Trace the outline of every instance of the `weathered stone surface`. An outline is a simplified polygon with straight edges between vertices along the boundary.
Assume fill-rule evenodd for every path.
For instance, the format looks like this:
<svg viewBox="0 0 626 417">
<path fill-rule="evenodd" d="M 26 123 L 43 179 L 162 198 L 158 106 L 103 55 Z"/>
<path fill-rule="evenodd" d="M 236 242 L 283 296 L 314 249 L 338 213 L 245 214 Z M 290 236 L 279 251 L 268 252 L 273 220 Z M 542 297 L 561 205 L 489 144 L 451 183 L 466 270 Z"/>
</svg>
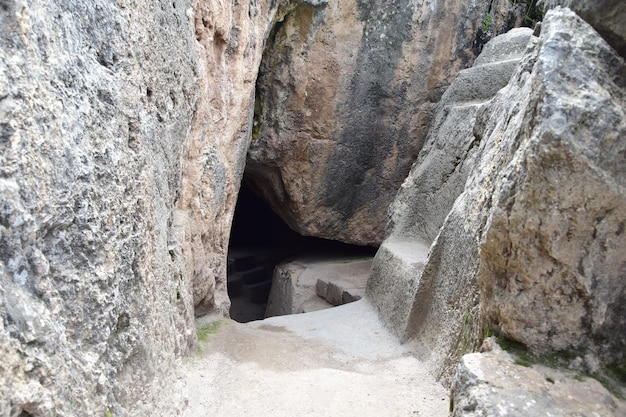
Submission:
<svg viewBox="0 0 626 417">
<path fill-rule="evenodd" d="M 514 81 L 529 94 L 519 102 L 519 110 L 513 107 L 507 128 L 498 126 L 490 136 L 477 174 L 467 187 L 474 205 L 484 202 L 482 221 L 479 282 L 481 293 L 481 305 L 484 320 L 504 335 L 527 345 L 536 352 L 583 349 L 600 356 L 604 363 L 623 362 L 626 343 L 626 324 L 623 306 L 626 299 L 626 261 L 621 254 L 626 253 L 626 166 L 623 159 L 626 154 L 626 83 L 624 62 L 590 27 L 568 10 L 558 8 L 546 15 L 539 44 L 529 79 L 521 72 Z"/>
<path fill-rule="evenodd" d="M 327 257 L 303 257 L 280 264 L 275 268 L 274 275 L 266 312 L 266 317 L 299 313 L 345 304 L 358 300 L 363 296 L 370 266 L 372 262 L 371 258 L 335 258 Z"/>
<path fill-rule="evenodd" d="M 538 0 L 537 5 L 544 13 L 548 10 L 557 6 L 567 7 L 575 12 L 596 29 L 603 37 L 622 57 L 626 58 L 626 3 L 622 0 Z"/>
<path fill-rule="evenodd" d="M 442 372 L 442 365 L 450 352 L 438 346 L 438 340 L 446 340 L 446 344 L 458 346 L 458 356 L 470 349 L 479 329 L 476 325 L 478 316 L 476 288 L 454 280 L 435 280 L 437 274 L 453 277 L 462 275 L 464 262 L 471 262 L 476 253 L 446 249 L 453 244 L 463 248 L 474 248 L 473 240 L 456 236 L 437 239 L 438 234 L 457 197 L 462 193 L 467 179 L 475 166 L 481 134 L 475 128 L 478 113 L 488 108 L 490 101 L 500 88 L 506 85 L 525 49 L 532 31 L 528 29 L 516 29 L 493 39 L 485 46 L 474 67 L 462 71 L 443 96 L 426 143 L 391 207 L 386 239 L 379 249 L 374 260 L 367 290 L 369 295 L 395 333 L 403 340 L 411 339 L 422 324 L 417 307 L 427 310 L 432 306 L 440 306 L 426 331 L 420 331 L 420 345 L 416 348 L 423 356 L 439 366 L 438 372 Z M 454 359 L 443 366 L 449 376 L 453 370 Z M 448 230 L 456 231 L 458 227 L 450 226 Z"/>
<path fill-rule="evenodd" d="M 231 222 L 245 163 L 245 156 L 250 140 L 250 128 L 254 97 L 254 88 L 265 39 L 279 8 L 275 1 L 243 2 L 210 0 L 197 3 L 194 16 L 195 33 L 200 49 L 199 69 L 201 76 L 197 89 L 201 94 L 187 140 L 187 147 L 178 198 L 171 222 L 170 250 L 183 256 L 185 275 L 190 277 L 186 282 L 193 296 L 196 316 L 216 310 L 228 315 L 230 303 L 227 293 L 226 272 L 226 259 Z"/>
<path fill-rule="evenodd" d="M 417 240 L 428 245 L 435 239 L 456 198 L 463 190 L 468 176 L 474 167 L 477 153 L 477 146 L 480 142 L 480 132 L 474 128 L 478 113 L 483 109 L 499 90 L 507 84 L 527 46 L 533 30 L 526 28 L 518 28 L 497 37 L 488 42 L 472 67 L 461 71 L 456 79 L 447 90 L 438 106 L 431 130 L 423 147 L 409 175 L 402 185 L 390 210 L 390 221 L 387 231 L 388 238 L 395 240 Z"/>
<path fill-rule="evenodd" d="M 55 416 L 176 414 L 182 406 L 177 379 L 178 357 L 192 341 L 192 302 L 179 278 L 180 268 L 167 252 L 168 224 L 179 184 L 186 139 L 198 97 L 197 52 L 189 14 L 191 4 L 187 1 L 139 1 L 134 3 L 97 1 L 84 2 L 62 1 L 4 1 L 0 6 L 0 327 L 0 407 L 3 415 Z"/>
<path fill-rule="evenodd" d="M 542 353 L 564 350 L 585 350 L 588 371 L 599 364 L 622 364 L 626 333 L 623 310 L 626 293 L 624 276 L 626 243 L 623 226 L 626 222 L 626 193 L 624 189 L 625 118 L 624 111 L 624 62 L 598 35 L 592 28 L 570 11 L 557 8 L 546 14 L 539 40 L 531 38 L 531 45 L 507 86 L 500 90 L 494 99 L 467 120 L 476 139 L 476 155 L 463 191 L 455 201 L 431 247 L 422 272 L 416 271 L 413 279 L 414 297 L 409 316 L 401 321 L 389 320 L 402 337 L 415 339 L 418 351 L 446 376 L 459 355 L 476 345 L 482 326 L 487 326 Z M 395 286 L 396 275 L 381 277 L 373 274 L 367 291 L 374 296 Z M 399 236 L 409 243 L 422 244 L 422 236 L 409 228 L 407 233 L 392 229 L 401 222 L 391 223 L 390 242 Z M 389 308 L 381 304 L 383 315 L 393 317 Z M 420 199 L 422 194 L 413 194 L 411 198 Z M 394 213 L 403 208 L 396 204 Z"/>
<path fill-rule="evenodd" d="M 264 41 L 278 6 L 269 1 L 239 2 L 174 0 L 166 1 L 40 1 L 7 0 L 0 3 L 0 310 L 0 414 L 48 416 L 127 415 L 177 415 L 183 406 L 178 372 L 181 355 L 195 339 L 192 314 L 213 310 L 227 311 L 225 277 L 227 240 L 237 189 L 242 174 L 251 120 L 254 86 Z"/>
<path fill-rule="evenodd" d="M 495 28 L 509 4 L 505 1 L 491 2 L 458 0 L 437 2 L 397 0 L 391 1 L 332 1 L 322 9 L 302 6 L 288 12 L 269 40 L 260 72 L 257 94 L 254 138 L 248 158 L 246 177 L 252 186 L 264 196 L 273 208 L 292 228 L 300 233 L 362 245 L 378 245 L 382 241 L 387 210 L 424 141 L 436 103 L 459 70 L 470 65 L 475 56 L 474 39 L 485 15 L 493 10 Z"/>
<path fill-rule="evenodd" d="M 482 132 L 476 128 L 478 115 L 487 109 L 491 100 L 498 90 L 506 85 L 525 49 L 531 35 L 531 29 L 516 29 L 493 39 L 486 45 L 472 68 L 462 71 L 443 96 L 425 145 L 390 209 L 387 236 L 375 257 L 367 289 L 369 295 L 395 333 L 403 340 L 414 338 L 419 330 L 420 345 L 416 348 L 424 358 L 428 358 L 446 379 L 451 375 L 456 359 L 448 359 L 449 351 L 440 347 L 445 344 L 454 346 L 452 356 L 456 358 L 471 349 L 479 332 L 476 288 L 459 280 L 436 277 L 453 277 L 464 276 L 463 265 L 475 263 L 475 245 L 470 237 L 455 234 L 463 228 L 461 220 L 449 219 L 448 232 L 453 236 L 437 237 L 456 199 L 463 191 L 467 179 L 475 167 Z M 424 317 L 431 313 L 431 320 L 424 323 Z"/>
<path fill-rule="evenodd" d="M 458 366 L 451 392 L 451 416 L 456 417 L 479 416 L 483 417 L 526 416 L 547 416 L 562 417 L 569 416 L 592 417 L 598 416 L 615 417 L 626 415 L 626 403 L 618 399 L 596 380 L 571 371 L 558 370 L 539 365 L 525 366 L 517 364 L 515 358 L 504 351 L 492 339 L 486 340 L 494 349 L 483 353 L 474 353 L 463 356 Z"/>
</svg>

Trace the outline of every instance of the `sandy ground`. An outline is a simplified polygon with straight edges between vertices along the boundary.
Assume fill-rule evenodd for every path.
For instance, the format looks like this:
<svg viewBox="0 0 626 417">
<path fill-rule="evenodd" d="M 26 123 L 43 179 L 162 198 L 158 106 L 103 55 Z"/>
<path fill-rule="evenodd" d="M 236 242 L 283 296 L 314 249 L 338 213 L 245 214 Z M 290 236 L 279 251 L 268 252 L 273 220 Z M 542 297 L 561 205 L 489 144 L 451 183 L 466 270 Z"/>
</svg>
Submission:
<svg viewBox="0 0 626 417">
<path fill-rule="evenodd" d="M 376 313 L 365 299 L 354 303 L 318 312 L 278 317 L 242 324 L 221 318 L 218 330 L 199 343 L 197 352 L 185 359 L 188 407 L 185 417 L 216 416 L 222 417 L 259 416 L 285 417 L 316 416 L 389 416 L 447 416 L 449 407 L 448 392 L 427 371 L 424 366 L 390 335 L 380 322 Z M 204 326 L 209 319 L 205 319 L 197 325 Z"/>
</svg>

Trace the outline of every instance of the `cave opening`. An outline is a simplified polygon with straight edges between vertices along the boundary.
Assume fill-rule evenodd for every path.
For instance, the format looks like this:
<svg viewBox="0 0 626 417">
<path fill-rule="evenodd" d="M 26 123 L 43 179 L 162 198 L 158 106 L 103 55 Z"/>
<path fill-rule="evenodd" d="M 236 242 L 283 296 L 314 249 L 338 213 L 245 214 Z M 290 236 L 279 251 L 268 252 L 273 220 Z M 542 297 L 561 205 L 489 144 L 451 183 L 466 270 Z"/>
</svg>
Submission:
<svg viewBox="0 0 626 417">
<path fill-rule="evenodd" d="M 293 230 L 270 208 L 269 204 L 260 197 L 243 181 L 240 189 L 232 223 L 227 262 L 228 293 L 231 301 L 230 317 L 241 323 L 265 318 L 265 312 L 272 283 L 272 279 L 275 266 L 284 261 L 301 256 L 373 256 L 376 248 L 351 245 L 326 239 L 303 236 Z"/>
</svg>

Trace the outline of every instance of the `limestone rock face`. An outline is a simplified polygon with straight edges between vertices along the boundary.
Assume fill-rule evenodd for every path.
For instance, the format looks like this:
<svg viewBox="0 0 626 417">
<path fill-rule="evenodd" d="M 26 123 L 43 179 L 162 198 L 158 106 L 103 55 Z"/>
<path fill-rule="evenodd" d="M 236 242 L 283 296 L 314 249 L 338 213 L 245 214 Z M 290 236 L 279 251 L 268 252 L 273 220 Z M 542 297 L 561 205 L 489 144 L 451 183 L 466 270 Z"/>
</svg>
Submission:
<svg viewBox="0 0 626 417">
<path fill-rule="evenodd" d="M 410 174 L 402 185 L 390 211 L 390 220 L 387 231 L 389 240 L 417 240 L 429 245 L 435 239 L 445 219 L 456 199 L 463 191 L 466 181 L 476 162 L 477 149 L 481 139 L 481 132 L 474 128 L 480 113 L 500 89 L 506 86 L 528 44 L 533 30 L 527 28 L 518 28 L 497 37 L 487 43 L 471 68 L 460 71 L 457 77 L 444 94 L 437 108 L 431 130 Z"/>
<path fill-rule="evenodd" d="M 480 238 L 480 267 L 477 279 L 481 292 L 481 306 L 484 320 L 506 336 L 523 343 L 538 353 L 584 349 L 610 363 L 623 361 L 626 342 L 626 325 L 623 307 L 626 297 L 626 259 L 619 254 L 626 253 L 626 166 L 623 159 L 626 154 L 626 85 L 624 61 L 582 20 L 566 9 L 556 9 L 546 15 L 530 78 L 521 73 L 512 82 L 517 82 L 520 89 L 529 91 L 527 99 L 520 101 L 519 112 L 510 112 L 509 127 L 497 127 L 490 136 L 476 176 L 468 183 L 467 192 L 474 205 L 483 202 L 490 209 L 482 216 L 484 224 Z M 519 120 L 519 130 L 511 130 L 515 119 Z"/>
<path fill-rule="evenodd" d="M 523 366 L 516 363 L 515 357 L 502 350 L 493 340 L 488 340 L 494 349 L 483 353 L 473 353 L 465 355 L 459 363 L 452 388 L 451 405 L 451 417 L 471 417 L 538 416 L 542 415 L 561 416 L 597 416 L 616 417 L 626 415 L 626 403 L 618 399 L 596 380 L 591 378 L 583 378 L 575 372 L 552 369 L 538 364 Z"/>
<path fill-rule="evenodd" d="M 230 221 L 245 159 L 256 76 L 263 44 L 278 5 L 268 1 L 240 2 L 174 0 L 102 1 L 77 2 L 61 0 L 33 2 L 11 0 L 0 3 L 0 339 L 0 414 L 44 416 L 133 415 L 178 415 L 184 404 L 179 383 L 180 356 L 194 340 L 193 313 L 226 309 L 225 264 Z"/>
<path fill-rule="evenodd" d="M 397 263 L 399 270 L 414 271 L 393 275 L 390 265 L 373 264 L 368 290 L 393 328 L 404 338 L 418 340 L 417 348 L 446 376 L 459 355 L 475 346 L 483 325 L 524 344 L 538 354 L 564 350 L 587 353 L 589 370 L 598 364 L 622 364 L 626 333 L 623 310 L 626 283 L 624 279 L 626 240 L 623 230 L 626 212 L 623 157 L 625 151 L 624 62 L 594 30 L 571 11 L 558 8 L 546 13 L 539 38 L 530 38 L 529 47 L 507 85 L 489 103 L 454 124 L 470 126 L 475 143 L 459 154 L 457 168 L 470 161 L 469 175 L 461 194 L 456 198 L 427 254 L 422 252 L 433 232 L 416 227 L 399 212 L 408 211 L 424 196 L 410 176 L 394 205 L 389 235 L 382 247 L 400 246 L 407 255 L 393 251 L 398 260 L 419 255 L 420 268 L 406 268 L 406 262 Z M 407 290 L 415 295 L 411 304 L 398 309 L 389 300 Z M 442 176 L 462 176 L 442 163 Z M 463 142 L 471 140 L 466 129 L 456 137 Z M 421 172 L 417 163 L 411 174 Z M 411 213 L 418 220 L 426 215 Z M 443 180 L 442 194 L 448 189 Z"/>
<path fill-rule="evenodd" d="M 197 87 L 200 97 L 188 135 L 179 193 L 171 220 L 170 252 L 181 259 L 184 275 L 191 278 L 185 281 L 192 296 L 196 315 L 202 315 L 212 311 L 228 314 L 230 303 L 227 293 L 226 270 L 226 258 L 232 218 L 245 163 L 245 156 L 249 145 L 255 83 L 265 40 L 279 7 L 274 1 L 239 2 L 235 1 L 207 0 L 196 3 L 194 19 L 194 30 L 200 52 L 198 66 L 201 76 Z"/>
<path fill-rule="evenodd" d="M 480 156 L 479 147 L 483 132 L 476 126 L 481 114 L 486 114 L 496 93 L 507 84 L 522 56 L 531 37 L 532 30 L 521 28 L 497 37 L 488 42 L 472 68 L 461 71 L 442 98 L 425 145 L 390 209 L 387 236 L 375 257 L 368 285 L 368 293 L 396 334 L 404 340 L 414 337 L 419 328 L 421 345 L 417 349 L 434 363 L 442 364 L 449 352 L 437 346 L 440 340 L 458 347 L 459 352 L 470 350 L 479 330 L 476 286 L 461 280 L 467 263 L 475 264 L 476 248 L 471 237 L 460 233 L 463 229 L 462 220 L 447 217 L 457 197 L 463 192 L 466 181 Z M 454 361 L 449 362 L 448 374 L 453 371 Z M 425 316 L 430 314 L 430 321 L 423 322 Z M 441 235 L 440 230 L 445 222 L 446 226 Z"/>
<path fill-rule="evenodd" d="M 626 16 L 626 3 L 621 0 L 539 0 L 536 6 L 546 11 L 557 6 L 570 8 L 595 28 L 612 47 L 624 58 L 626 58 Z"/>
<path fill-rule="evenodd" d="M 436 103 L 458 71 L 470 65 L 475 56 L 474 39 L 484 17 L 490 9 L 489 2 L 458 0 L 436 2 L 399 0 L 383 1 L 330 0 L 324 8 L 301 6 L 286 13 L 269 38 L 259 75 L 253 137 L 246 170 L 246 179 L 293 229 L 303 234 L 363 245 L 378 245 L 382 241 L 387 210 L 424 141 Z M 507 7 L 507 1 L 493 2 L 493 15 Z"/>
<path fill-rule="evenodd" d="M 162 395 L 176 390 L 177 352 L 184 352 L 192 339 L 192 303 L 179 280 L 179 268 L 167 251 L 168 226 L 179 183 L 186 136 L 198 98 L 197 50 L 188 11 L 192 5 L 185 0 L 166 1 L 139 1 L 127 6 L 124 2 L 92 1 L 3 2 L 0 10 L 0 262 L 0 408 L 5 415 L 65 416 L 84 415 L 148 415 L 150 410 L 173 415 L 183 406 L 177 394 Z"/>
</svg>

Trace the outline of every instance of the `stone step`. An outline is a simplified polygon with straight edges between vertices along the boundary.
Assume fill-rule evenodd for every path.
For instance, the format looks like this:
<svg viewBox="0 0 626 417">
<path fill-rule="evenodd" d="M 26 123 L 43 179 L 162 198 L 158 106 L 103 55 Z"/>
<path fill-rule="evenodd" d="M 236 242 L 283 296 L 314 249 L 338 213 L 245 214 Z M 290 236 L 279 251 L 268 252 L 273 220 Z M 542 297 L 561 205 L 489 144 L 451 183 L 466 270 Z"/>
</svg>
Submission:
<svg viewBox="0 0 626 417">
<path fill-rule="evenodd" d="M 307 313 L 327 309 L 335 306 L 320 298 L 321 297 L 314 296 L 305 301 L 301 306 L 301 313 Z"/>
<path fill-rule="evenodd" d="M 372 263 L 372 257 L 342 258 L 341 259 L 333 258 L 320 259 L 300 258 L 278 265 L 274 272 L 273 282 L 268 304 L 267 317 L 298 313 L 303 311 L 303 306 L 307 301 L 320 295 L 324 302 L 328 302 L 332 305 L 342 305 L 364 297 L 368 274 Z"/>
<path fill-rule="evenodd" d="M 341 305 L 356 301 L 364 297 L 367 280 L 367 276 L 363 277 L 356 276 L 357 280 L 351 280 L 327 278 L 322 278 L 317 280 L 316 288 L 318 297 L 335 306 Z"/>
<path fill-rule="evenodd" d="M 390 240 L 381 245 L 373 263 L 367 290 L 368 296 L 372 299 L 379 310 L 393 324 L 392 331 L 401 338 L 405 337 L 415 293 L 419 289 L 420 281 L 429 252 L 429 247 L 419 242 L 403 240 Z"/>
</svg>

